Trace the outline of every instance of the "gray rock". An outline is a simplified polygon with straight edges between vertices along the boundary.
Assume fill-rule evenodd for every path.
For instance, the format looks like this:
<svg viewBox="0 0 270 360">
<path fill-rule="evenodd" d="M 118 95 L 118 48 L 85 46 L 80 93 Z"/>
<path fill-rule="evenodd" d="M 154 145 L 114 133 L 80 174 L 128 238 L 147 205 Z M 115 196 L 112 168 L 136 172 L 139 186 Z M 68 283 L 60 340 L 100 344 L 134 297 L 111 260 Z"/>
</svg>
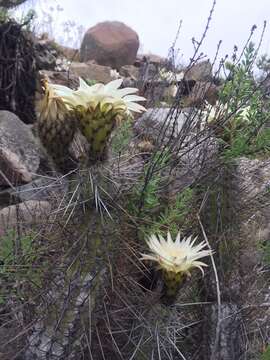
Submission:
<svg viewBox="0 0 270 360">
<path fill-rule="evenodd" d="M 52 202 L 55 200 L 60 199 L 64 197 L 68 190 L 68 182 L 65 177 L 57 177 L 53 178 L 49 177 L 40 177 L 27 184 L 13 188 L 15 189 L 10 188 L 0 191 L 0 204 L 10 205 L 30 200 L 47 201 Z"/>
<path fill-rule="evenodd" d="M 170 174 L 171 179 L 168 191 L 165 196 L 172 198 L 180 191 L 186 187 L 191 185 L 200 178 L 206 175 L 209 170 L 214 166 L 218 152 L 218 145 L 216 139 L 206 133 L 198 133 L 197 125 L 199 120 L 198 112 L 188 108 L 183 112 L 177 114 L 177 110 L 172 111 L 170 108 L 159 108 L 157 109 L 148 109 L 137 121 L 134 126 L 134 132 L 139 138 L 144 139 L 157 146 L 161 146 L 167 143 L 171 145 L 179 148 L 177 157 L 178 159 L 178 164 Z"/>
<path fill-rule="evenodd" d="M 178 165 L 171 171 L 170 176 L 170 181 L 168 187 L 168 193 L 166 194 L 168 198 L 174 198 L 184 189 L 192 185 L 205 176 L 212 170 L 217 162 L 218 156 L 218 144 L 215 138 L 204 136 L 206 137 L 201 136 L 200 138 L 195 137 L 190 140 L 187 144 L 187 146 L 182 148 L 179 152 L 178 157 Z"/>
<path fill-rule="evenodd" d="M 237 219 L 239 228 L 239 240 L 243 246 L 239 255 L 239 264 L 244 277 L 247 281 L 253 274 L 253 269 L 259 265 L 262 260 L 262 254 L 260 250 L 260 245 L 269 242 L 270 234 L 270 207 L 269 203 L 270 197 L 269 187 L 270 171 L 270 160 L 263 160 L 242 158 L 237 160 L 235 170 L 234 177 L 232 182 L 233 202 L 238 215 Z"/>
<path fill-rule="evenodd" d="M 235 161 L 226 177 L 222 177 L 222 188 L 228 205 L 221 210 L 227 213 L 225 220 L 227 222 L 219 239 L 215 238 L 215 245 L 220 242 L 226 243 L 227 250 L 217 247 L 219 254 L 215 259 L 218 269 L 219 284 L 221 292 L 220 322 L 218 327 L 217 304 L 212 304 L 206 315 L 207 320 L 204 333 L 207 338 L 205 342 L 209 352 L 204 351 L 204 359 L 222 360 L 259 359 L 260 355 L 265 343 L 269 343 L 269 334 L 268 329 L 270 321 L 270 311 L 269 260 L 264 260 L 263 255 L 267 255 L 267 251 L 262 248 L 262 244 L 269 245 L 270 231 L 270 194 L 269 190 L 270 168 L 270 160 L 240 158 Z M 211 299 L 215 296 L 216 292 L 213 288 L 213 283 L 216 288 L 216 284 L 213 280 L 207 283 L 208 294 L 212 294 Z M 229 232 L 226 227 L 227 223 L 231 227 Z M 265 333 L 265 337 L 261 337 L 261 333 Z M 213 235 L 208 230 L 209 236 Z"/>
<path fill-rule="evenodd" d="M 40 157 L 42 153 L 41 149 L 30 128 L 26 125 L 14 114 L 8 111 L 0 111 L 0 185 L 15 185 L 25 183 L 32 181 L 39 167 L 40 161 Z"/>
<path fill-rule="evenodd" d="M 211 81 L 212 77 L 212 66 L 209 60 L 205 60 L 207 61 L 203 61 L 193 64 L 192 67 L 185 72 L 185 80 L 205 81 Z"/>
<path fill-rule="evenodd" d="M 184 123 L 188 116 L 186 113 L 182 112 L 178 114 L 175 109 L 173 112 L 170 108 L 150 108 L 135 122 L 134 128 L 135 134 L 143 138 L 146 138 L 154 142 L 158 142 L 162 131 L 162 140 L 163 142 L 167 140 L 171 137 L 176 138 L 179 134 Z"/>
<path fill-rule="evenodd" d="M 206 312 L 208 316 L 207 327 L 203 333 L 208 338 L 204 340 L 209 344 L 209 351 L 205 350 L 203 353 L 203 360 L 239 360 L 244 350 L 244 345 L 240 329 L 242 321 L 243 321 L 239 307 L 235 304 L 226 303 L 222 303 L 219 310 L 220 319 L 217 318 L 218 308 L 216 304 L 211 305 Z"/>
<path fill-rule="evenodd" d="M 37 81 L 38 85 L 40 84 L 42 79 L 47 79 L 52 83 L 62 85 L 69 87 L 73 89 L 77 89 L 79 85 L 79 81 L 78 76 L 71 71 L 65 71 L 57 72 L 59 71 L 40 70 L 38 74 Z M 40 93 L 39 97 L 43 95 L 43 93 L 42 88 L 37 88 L 38 92 Z"/>
<path fill-rule="evenodd" d="M 38 39 L 35 44 L 36 56 L 37 68 L 40 70 L 44 69 L 49 70 L 54 70 L 56 66 L 56 62 L 58 55 L 57 51 L 53 44 L 53 42 L 47 39 L 43 40 L 44 39 Z"/>
<path fill-rule="evenodd" d="M 138 80 L 139 78 L 139 69 L 133 65 L 126 65 L 121 67 L 119 72 L 121 76 L 123 76 L 127 78 L 130 78 L 134 80 Z"/>
<path fill-rule="evenodd" d="M 40 223 L 41 219 L 45 218 L 49 215 L 51 208 L 50 202 L 44 201 L 38 201 L 30 200 L 24 202 L 17 205 L 12 205 L 5 208 L 0 211 L 0 236 L 4 235 L 7 231 L 16 227 L 21 226 L 25 228 L 34 224 L 35 223 Z"/>
</svg>

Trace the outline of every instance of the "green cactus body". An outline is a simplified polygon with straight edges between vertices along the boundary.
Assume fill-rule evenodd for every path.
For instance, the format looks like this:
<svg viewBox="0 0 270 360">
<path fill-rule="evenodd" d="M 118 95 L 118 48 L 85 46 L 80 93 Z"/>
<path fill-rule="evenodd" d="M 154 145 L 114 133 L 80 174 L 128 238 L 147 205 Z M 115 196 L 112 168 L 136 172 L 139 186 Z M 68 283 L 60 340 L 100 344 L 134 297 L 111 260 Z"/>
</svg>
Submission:
<svg viewBox="0 0 270 360">
<path fill-rule="evenodd" d="M 55 161 L 60 161 L 67 154 L 67 150 L 74 136 L 76 128 L 75 114 L 71 111 L 68 111 L 62 101 L 57 99 L 53 101 L 50 107 L 45 105 L 48 103 L 48 99 L 45 96 L 44 103 L 40 105 L 41 109 L 39 117 L 38 116 L 37 127 L 38 133 L 41 141 L 47 150 L 49 154 L 53 157 Z"/>
<path fill-rule="evenodd" d="M 101 112 L 99 106 L 93 112 L 90 108 L 80 116 L 81 132 L 85 136 L 87 140 L 90 145 L 90 152 L 89 156 L 91 160 L 97 159 L 101 159 L 104 154 L 108 140 L 115 125 L 115 120 L 116 116 L 112 109 L 106 112 Z"/>
<path fill-rule="evenodd" d="M 165 287 L 165 290 L 166 296 L 171 297 L 172 297 L 176 296 L 181 284 L 183 281 L 185 276 L 184 274 L 180 272 L 176 273 L 172 271 L 167 271 L 163 270 L 163 279 Z"/>
</svg>

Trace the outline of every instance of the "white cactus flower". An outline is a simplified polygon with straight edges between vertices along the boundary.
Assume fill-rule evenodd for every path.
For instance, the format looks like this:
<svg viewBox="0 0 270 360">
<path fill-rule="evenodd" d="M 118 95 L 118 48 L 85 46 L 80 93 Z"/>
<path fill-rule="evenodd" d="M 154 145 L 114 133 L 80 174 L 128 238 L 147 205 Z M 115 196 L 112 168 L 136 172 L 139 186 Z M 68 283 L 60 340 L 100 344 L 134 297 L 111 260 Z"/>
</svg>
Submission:
<svg viewBox="0 0 270 360">
<path fill-rule="evenodd" d="M 94 109 L 99 105 L 101 110 L 111 110 L 112 108 L 117 111 L 127 113 L 129 116 L 132 112 L 136 112 L 140 113 L 146 110 L 142 105 L 135 103 L 138 101 L 145 101 L 145 98 L 134 94 L 139 90 L 135 88 L 127 88 L 119 89 L 123 81 L 122 79 L 114 80 L 105 85 L 100 83 L 90 86 L 82 79 L 80 77 L 80 84 L 78 89 L 74 91 L 63 86 L 58 85 L 54 85 L 55 92 L 62 98 L 65 103 L 75 108 L 79 106 L 86 108 L 90 107 Z"/>
<path fill-rule="evenodd" d="M 208 266 L 203 262 L 197 260 L 212 254 L 212 250 L 203 249 L 208 245 L 204 241 L 196 245 L 195 244 L 197 237 L 192 240 L 192 236 L 181 240 L 179 231 L 175 241 L 173 241 L 170 233 L 168 231 L 167 240 L 166 240 L 161 236 L 151 235 L 147 243 L 151 252 L 150 254 L 142 254 L 142 260 L 150 260 L 158 263 L 158 267 L 167 272 L 178 274 L 179 273 L 185 273 L 189 275 L 192 268 L 199 268 L 204 275 L 203 267 Z"/>
</svg>

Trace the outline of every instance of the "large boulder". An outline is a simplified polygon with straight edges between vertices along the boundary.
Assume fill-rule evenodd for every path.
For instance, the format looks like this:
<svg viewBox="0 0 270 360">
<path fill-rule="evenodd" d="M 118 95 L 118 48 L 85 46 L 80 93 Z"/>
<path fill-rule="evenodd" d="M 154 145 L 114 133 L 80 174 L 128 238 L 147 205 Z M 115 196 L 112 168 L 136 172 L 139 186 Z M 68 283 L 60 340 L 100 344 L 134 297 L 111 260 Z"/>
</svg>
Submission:
<svg viewBox="0 0 270 360">
<path fill-rule="evenodd" d="M 134 63 L 136 59 L 136 55 L 139 47 L 139 38 L 136 32 L 122 22 L 115 21 L 111 22 L 107 21 L 98 24 L 87 31 L 83 39 L 80 51 L 80 59 L 82 62 L 86 62 L 90 60 L 94 60 L 101 65 L 111 66 L 113 68 L 118 69 L 124 65 L 129 65 Z"/>
<path fill-rule="evenodd" d="M 32 133 L 31 128 L 23 123 L 16 115 L 8 111 L 0 111 L 0 185 L 15 185 L 30 182 L 36 174 L 40 164 L 41 149 L 34 136 Z"/>
</svg>

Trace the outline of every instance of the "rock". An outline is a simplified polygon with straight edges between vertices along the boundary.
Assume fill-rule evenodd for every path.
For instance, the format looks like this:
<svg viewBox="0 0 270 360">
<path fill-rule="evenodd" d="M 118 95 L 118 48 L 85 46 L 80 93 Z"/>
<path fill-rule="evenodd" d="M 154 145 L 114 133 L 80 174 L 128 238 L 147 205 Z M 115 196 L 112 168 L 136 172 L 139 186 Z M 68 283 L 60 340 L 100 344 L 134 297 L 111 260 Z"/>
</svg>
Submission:
<svg viewBox="0 0 270 360">
<path fill-rule="evenodd" d="M 154 80 L 157 80 L 158 72 L 158 67 L 155 65 L 151 63 L 146 62 L 140 65 L 139 72 L 140 79 L 142 79 L 145 83 L 145 81 L 149 81 L 150 82 Z"/>
<path fill-rule="evenodd" d="M 193 109 L 187 109 L 179 114 L 176 111 L 172 112 L 170 108 L 160 108 L 156 109 L 149 109 L 138 119 L 134 125 L 134 132 L 139 141 L 147 141 L 157 146 L 161 146 L 169 142 L 175 146 L 181 145 L 177 155 L 181 160 L 181 166 L 176 166 L 170 174 L 170 179 L 168 188 L 162 196 L 167 199 L 172 199 L 187 186 L 191 186 L 194 182 L 208 174 L 215 164 L 218 153 L 218 144 L 215 138 L 206 134 L 197 134 L 196 130 L 197 118 L 197 111 L 193 113 Z M 188 127 L 190 126 L 189 135 L 183 138 L 181 135 L 181 131 L 184 124 L 190 118 L 192 122 Z M 142 142 L 138 142 L 139 148 Z M 165 172 L 164 177 L 169 176 Z M 147 144 L 149 148 L 151 144 Z"/>
<path fill-rule="evenodd" d="M 219 87 L 218 87 L 212 83 L 208 82 L 197 81 L 195 84 L 192 88 L 191 93 L 187 96 L 189 97 L 184 98 L 183 101 L 185 107 L 200 106 L 206 101 L 212 105 L 214 106 L 215 105 L 218 98 Z"/>
<path fill-rule="evenodd" d="M 137 85 L 137 81 L 131 78 L 124 78 L 123 81 L 122 86 L 125 87 L 136 87 Z"/>
<path fill-rule="evenodd" d="M 24 26 L 8 16 L 9 19 L 5 21 L 1 20 L 0 29 L 0 43 L 4 43 L 6 45 L 1 49 L 0 64 L 1 71 L 0 78 L 0 110 L 5 110 L 10 111 L 17 115 L 24 123 L 29 124 L 36 122 L 36 115 L 34 109 L 34 102 L 36 85 L 37 63 L 35 47 L 34 41 L 31 32 L 26 30 Z"/>
<path fill-rule="evenodd" d="M 149 108 L 136 122 L 134 125 L 134 130 L 135 134 L 141 138 L 150 140 L 156 143 L 163 128 L 164 130 L 164 135 L 162 136 L 163 142 L 167 140 L 172 136 L 176 138 L 180 131 L 187 117 L 187 115 L 183 112 L 176 114 L 176 111 L 172 112 L 170 108 Z"/>
<path fill-rule="evenodd" d="M 35 45 L 36 59 L 37 69 L 40 70 L 44 69 L 47 70 L 54 70 L 56 66 L 56 61 L 58 57 L 58 52 L 57 47 L 54 41 L 47 39 L 35 39 Z"/>
<path fill-rule="evenodd" d="M 78 62 L 80 57 L 79 54 L 79 50 L 77 49 L 72 48 L 58 44 L 57 45 L 59 51 L 66 59 L 70 61 L 74 61 Z"/>
<path fill-rule="evenodd" d="M 0 236 L 4 235 L 6 231 L 11 229 L 15 227 L 22 226 L 25 228 L 32 225 L 34 223 L 40 223 L 41 219 L 46 217 L 50 214 L 51 206 L 48 201 L 40 201 L 30 200 L 19 204 L 6 207 L 0 210 Z"/>
<path fill-rule="evenodd" d="M 197 63 L 195 63 L 190 69 L 185 72 L 185 80 L 205 81 L 211 81 L 212 77 L 212 66 L 209 60 L 208 60 Z"/>
<path fill-rule="evenodd" d="M 176 167 L 170 174 L 170 183 L 169 183 L 167 192 L 162 195 L 170 199 L 175 199 L 178 194 L 184 189 L 192 185 L 209 174 L 217 162 L 218 154 L 218 143 L 214 137 L 203 135 L 198 135 L 187 141 L 185 147 L 182 143 L 182 149 L 179 151 L 178 156 L 180 160 L 180 165 Z"/>
<path fill-rule="evenodd" d="M 240 264 L 243 274 L 248 279 L 252 274 L 254 269 L 261 261 L 261 254 L 259 250 L 259 245 L 268 242 L 270 237 L 270 210 L 269 201 L 270 197 L 269 193 L 270 185 L 270 160 L 263 161 L 255 159 L 250 159 L 242 158 L 237 160 L 233 185 L 233 190 L 235 195 L 234 200 L 234 205 L 239 211 L 240 237 L 243 243 L 240 254 Z"/>
<path fill-rule="evenodd" d="M 229 171 L 222 174 L 221 182 L 224 193 L 223 198 L 227 203 L 222 209 L 222 217 L 223 227 L 219 238 L 214 235 L 214 246 L 223 242 L 224 247 L 218 246 L 219 256 L 214 258 L 217 264 L 221 299 L 220 316 L 219 326 L 213 325 L 218 323 L 217 313 L 218 307 L 212 303 L 209 313 L 206 306 L 206 318 L 209 319 L 205 328 L 204 335 L 208 337 L 205 348 L 209 347 L 209 354 L 205 350 L 202 359 L 229 360 L 239 360 L 243 354 L 245 359 L 258 359 L 260 354 L 266 343 L 269 343 L 269 333 L 264 339 L 255 330 L 259 328 L 266 333 L 270 322 L 270 311 L 269 260 L 265 261 L 262 256 L 268 252 L 262 249 L 264 244 L 269 246 L 270 230 L 270 194 L 269 190 L 270 168 L 270 160 L 240 158 L 235 160 Z M 213 285 L 207 284 L 208 299 L 212 299 L 216 294 L 216 290 L 210 290 L 216 288 L 216 281 L 212 280 Z M 213 235 L 208 230 L 208 236 Z"/>
<path fill-rule="evenodd" d="M 74 74 L 75 74 L 79 77 L 90 80 L 94 80 L 98 82 L 107 83 L 111 81 L 111 68 L 107 66 L 98 65 L 90 62 L 87 63 L 73 62 L 70 67 L 70 68 Z"/>
<path fill-rule="evenodd" d="M 62 71 L 67 72 L 69 71 L 70 67 L 70 61 L 63 57 L 61 58 L 57 58 L 56 60 L 56 64 L 55 71 L 62 72 Z"/>
<path fill-rule="evenodd" d="M 166 58 L 162 57 L 158 55 L 149 53 L 150 54 L 138 54 L 136 58 L 136 60 L 134 64 L 138 67 L 138 66 L 140 67 L 142 63 L 146 62 L 147 61 L 148 63 L 160 66 L 164 65 L 166 62 Z"/>
<path fill-rule="evenodd" d="M 0 111 L 0 167 L 1 171 L 0 176 L 0 185 L 14 185 L 31 182 L 34 177 L 39 167 L 40 163 L 41 150 L 30 128 L 26 125 L 14 114 L 8 111 Z"/>
<path fill-rule="evenodd" d="M 165 90 L 163 95 L 164 99 L 170 102 L 171 101 L 176 97 L 177 92 L 178 88 L 177 85 L 169 85 Z"/>
<path fill-rule="evenodd" d="M 222 303 L 220 309 L 220 325 L 218 331 L 219 342 L 216 342 L 216 329 L 218 320 L 217 316 L 218 308 L 216 304 L 210 305 L 206 310 L 207 320 L 207 326 L 203 332 L 203 336 L 206 337 L 205 341 L 209 347 L 208 352 L 207 350 L 203 351 L 203 360 L 215 359 L 216 360 L 239 360 L 244 352 L 245 350 L 241 332 L 239 330 L 243 321 L 240 307 L 235 304 L 229 303 Z"/>
<path fill-rule="evenodd" d="M 6 206 L 16 204 L 22 202 L 31 200 L 40 201 L 45 201 L 52 202 L 63 199 L 65 195 L 68 191 L 68 182 L 66 178 L 61 176 L 55 176 L 54 178 L 50 177 L 40 177 L 25 185 L 19 186 L 13 189 L 11 188 L 0 191 L 0 204 Z"/>
<path fill-rule="evenodd" d="M 44 70 L 40 71 L 39 70 L 38 78 L 38 82 L 40 85 L 40 80 L 44 78 L 48 78 L 49 82 L 56 84 L 62 85 L 75 89 L 79 86 L 79 80 L 77 75 L 76 75 L 71 71 L 63 71 L 59 72 L 55 71 Z"/>
<path fill-rule="evenodd" d="M 132 65 L 125 65 L 121 67 L 119 71 L 120 75 L 121 75 L 126 78 L 130 78 L 134 80 L 138 80 L 139 76 L 139 70 L 136 66 Z"/>
<path fill-rule="evenodd" d="M 98 64 L 108 66 L 117 69 L 124 65 L 131 65 L 135 62 L 136 56 L 139 46 L 139 38 L 136 32 L 123 23 L 116 21 L 106 21 L 98 24 L 87 31 L 83 39 L 80 51 L 80 59 L 82 62 L 86 62 L 90 60 L 96 60 Z"/>
<path fill-rule="evenodd" d="M 141 95 L 145 97 L 147 99 L 151 99 L 151 103 L 154 104 L 158 104 L 162 101 L 166 101 L 168 100 L 167 95 L 172 94 L 170 90 L 169 89 L 171 85 L 167 81 L 163 80 L 153 80 L 153 77 L 152 80 L 147 80 L 139 81 L 140 86 L 141 90 Z"/>
</svg>

